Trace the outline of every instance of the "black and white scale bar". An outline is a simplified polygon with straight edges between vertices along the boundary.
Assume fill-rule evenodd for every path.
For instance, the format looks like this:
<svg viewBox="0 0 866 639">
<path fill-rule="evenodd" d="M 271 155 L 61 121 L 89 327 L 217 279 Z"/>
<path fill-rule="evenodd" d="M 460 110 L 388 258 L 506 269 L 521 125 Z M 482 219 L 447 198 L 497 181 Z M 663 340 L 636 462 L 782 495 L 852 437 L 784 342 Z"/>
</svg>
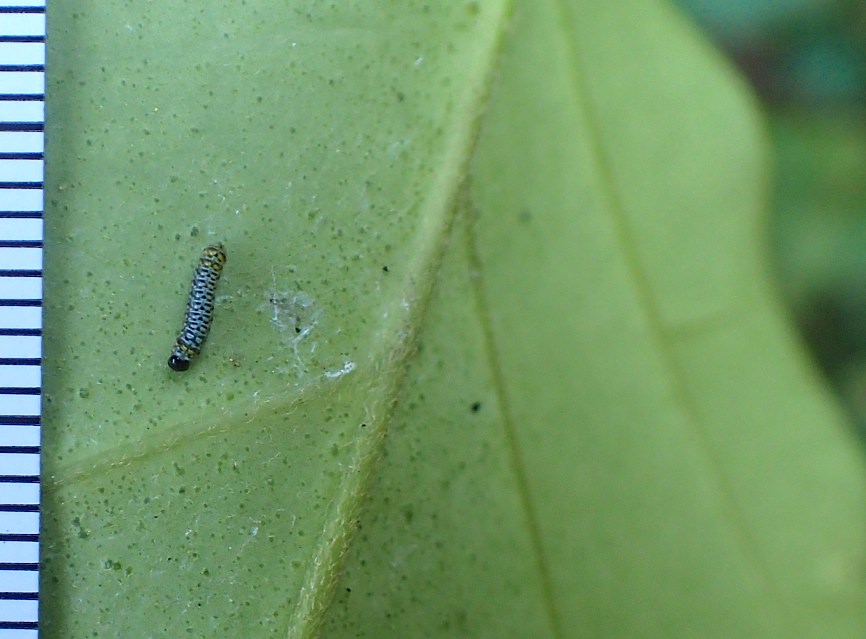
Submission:
<svg viewBox="0 0 866 639">
<path fill-rule="evenodd" d="M 0 69 L 0 91 L 7 96 L 26 95 L 41 96 L 44 101 L 44 71 L 8 71 L 4 72 Z"/>
<path fill-rule="evenodd" d="M 0 5 L 0 14 L 29 14 L 33 13 L 40 14 L 45 14 L 45 3 L 31 2 L 7 2 Z"/>
<path fill-rule="evenodd" d="M 37 246 L 22 247 L 0 247 L 0 269 L 5 270 L 23 269 L 30 270 L 37 270 L 41 269 L 42 262 L 41 247 Z M 2 199 L 2 193 L 0 193 L 0 199 Z"/>
<path fill-rule="evenodd" d="M 39 446 L 0 446 L 0 453 L 36 454 L 40 454 Z"/>
<path fill-rule="evenodd" d="M 0 415 L 0 428 L 7 426 L 41 426 L 41 418 L 39 414 L 31 415 L 22 415 Z"/>
<path fill-rule="evenodd" d="M 37 543 L 39 540 L 39 534 L 18 534 L 4 533 L 0 535 L 0 548 L 5 547 L 3 542 L 20 542 Z M 32 555 L 38 559 L 38 548 L 34 547 L 30 550 L 36 554 Z"/>
<path fill-rule="evenodd" d="M 45 38 L 41 36 L 0 36 L 0 43 L 17 43 L 15 44 L 26 43 L 30 44 L 33 43 L 45 43 Z"/>
<path fill-rule="evenodd" d="M 38 64 L 17 64 L 6 65 L 0 64 L 0 73 L 23 73 L 40 72 L 44 73 L 44 65 Z"/>
<path fill-rule="evenodd" d="M 0 275 L 0 299 L 16 299 L 10 295 L 14 292 L 17 295 L 31 299 L 41 299 L 42 283 L 41 276 L 34 277 L 25 275 L 19 276 L 6 276 Z M 2 269 L 0 274 L 12 270 L 10 269 Z"/>
<path fill-rule="evenodd" d="M 37 475 L 39 471 L 39 454 L 15 453 L 0 453 L 0 467 L 3 471 L 13 475 L 28 476 Z M 7 499 L 18 501 L 18 495 L 11 497 L 7 497 Z M 5 506 L 0 503 L 0 511 Z M 14 506 L 18 504 L 12 503 L 7 506 Z M 0 524 L 0 531 L 2 531 L 2 524 Z M 3 517 L 0 517 L 1 522 Z"/>
<path fill-rule="evenodd" d="M 0 336 L 0 357 L 7 358 L 36 358 L 41 357 L 41 341 L 39 337 L 20 338 Z M 6 413 L 0 412 L 0 416 Z"/>
<path fill-rule="evenodd" d="M 41 394 L 41 387 L 34 387 L 14 386 L 12 387 L 0 387 L 0 395 L 37 395 Z M 4 451 L 0 450 L 0 454 Z"/>
<path fill-rule="evenodd" d="M 24 427 L 8 425 L 6 426 L 0 426 L 0 449 L 7 449 L 7 453 L 14 449 L 22 448 L 21 453 L 30 452 L 31 454 L 38 453 L 40 429 L 37 427 Z M 16 501 L 3 493 L 8 489 L 0 484 L 0 502 L 4 501 L 11 502 Z M 15 490 L 21 492 L 22 487 L 16 487 Z M 38 490 L 35 494 L 38 502 Z"/>
<path fill-rule="evenodd" d="M 0 514 L 5 513 L 39 513 L 40 509 L 38 504 L 4 504 L 0 506 Z M 0 544 L 1 547 L 4 544 Z"/>
<path fill-rule="evenodd" d="M 0 132 L 44 132 L 44 124 L 40 122 L 20 121 L 9 121 L 5 122 L 0 122 Z M 0 73 L 2 73 L 2 69 L 0 69 Z"/>
<path fill-rule="evenodd" d="M 25 239 L 5 240 L 0 239 L 0 248 L 42 248 L 43 246 L 41 240 L 29 240 Z M 2 189 L 2 183 L 0 183 L 0 189 Z"/>
<path fill-rule="evenodd" d="M 21 152 L 0 152 L 0 181 L 4 184 L 41 184 L 43 177 L 43 159 L 34 154 Z"/>
<path fill-rule="evenodd" d="M 0 541 L 0 566 L 11 564 L 31 565 L 38 564 L 39 559 L 38 554 L 38 540 L 36 541 Z"/>
<path fill-rule="evenodd" d="M 39 512 L 9 512 L 4 514 L 0 518 L 0 534 L 38 534 L 39 516 Z M 3 589 L 8 589 L 4 583 Z"/>
<path fill-rule="evenodd" d="M 42 190 L 38 189 L 17 188 L 15 189 L 5 189 L 0 198 L 0 204 L 5 204 L 8 210 L 17 211 L 23 211 L 38 210 L 42 208 Z M 26 137 L 38 135 L 41 142 L 43 134 L 21 133 L 4 133 L 0 132 L 0 149 L 4 148 L 4 139 L 8 142 L 8 138 L 17 136 L 23 138 L 20 142 L 22 146 L 31 142 Z"/>
<path fill-rule="evenodd" d="M 0 153 L 41 153 L 40 149 L 43 147 L 44 137 L 44 131 L 0 130 Z M 28 105 L 17 103 L 3 99 L 3 94 L 0 94 L 0 113 L 5 113 L 7 118 L 26 110 Z M 43 112 L 44 104 L 38 103 L 29 107 L 37 107 L 38 112 Z"/>
<path fill-rule="evenodd" d="M 0 623 L 0 639 L 36 639 L 39 637 L 38 630 L 39 625 L 38 620 L 33 622 L 4 622 Z"/>
<path fill-rule="evenodd" d="M 41 414 L 43 216 L 44 184 L 45 0 L 0 0 L 0 639 L 38 639 L 38 614 Z"/>
<path fill-rule="evenodd" d="M 19 481 L 4 483 L 0 483 L 0 500 L 5 504 L 13 504 L 17 502 L 28 505 L 38 505 L 40 496 L 38 485 L 33 485 L 24 481 L 29 476 L 25 475 L 17 475 Z M 38 454 L 38 448 L 36 454 Z M 21 454 L 27 454 L 26 452 Z"/>
<path fill-rule="evenodd" d="M 35 600 L 38 598 L 38 594 L 34 592 L 0 592 L 0 600 Z"/>
<path fill-rule="evenodd" d="M 35 102 L 44 101 L 44 94 L 12 94 L 7 93 L 3 94 L 0 94 L 0 101 L 15 102 L 24 102 L 31 101 Z"/>
</svg>

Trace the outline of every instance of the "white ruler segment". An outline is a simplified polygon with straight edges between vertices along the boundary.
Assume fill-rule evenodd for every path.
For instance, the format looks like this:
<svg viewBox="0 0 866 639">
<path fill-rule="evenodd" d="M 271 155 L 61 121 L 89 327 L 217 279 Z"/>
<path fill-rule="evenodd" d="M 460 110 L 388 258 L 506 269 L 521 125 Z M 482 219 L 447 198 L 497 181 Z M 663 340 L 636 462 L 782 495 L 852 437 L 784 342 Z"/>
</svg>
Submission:
<svg viewBox="0 0 866 639">
<path fill-rule="evenodd" d="M 37 639 L 38 631 L 41 387 L 44 130 L 45 0 L 0 0 L 0 639 Z"/>
</svg>

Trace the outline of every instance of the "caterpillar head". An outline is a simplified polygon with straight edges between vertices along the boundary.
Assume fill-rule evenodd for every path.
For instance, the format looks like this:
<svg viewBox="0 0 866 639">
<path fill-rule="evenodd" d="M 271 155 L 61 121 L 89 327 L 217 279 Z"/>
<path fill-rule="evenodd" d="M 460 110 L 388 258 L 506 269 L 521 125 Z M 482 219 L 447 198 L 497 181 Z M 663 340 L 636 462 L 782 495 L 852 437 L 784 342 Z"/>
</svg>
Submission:
<svg viewBox="0 0 866 639">
<path fill-rule="evenodd" d="M 175 345 L 167 362 L 168 366 L 173 370 L 179 372 L 185 371 L 189 369 L 191 360 L 189 353 L 179 345 Z"/>
</svg>

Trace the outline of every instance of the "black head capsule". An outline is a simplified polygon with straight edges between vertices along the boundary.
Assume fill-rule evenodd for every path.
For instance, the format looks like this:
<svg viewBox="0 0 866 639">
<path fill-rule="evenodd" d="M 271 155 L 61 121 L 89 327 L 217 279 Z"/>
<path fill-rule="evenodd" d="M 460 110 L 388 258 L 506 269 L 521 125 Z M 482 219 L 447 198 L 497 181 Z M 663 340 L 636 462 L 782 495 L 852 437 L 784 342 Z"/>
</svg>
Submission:
<svg viewBox="0 0 866 639">
<path fill-rule="evenodd" d="M 168 360 L 168 366 L 173 370 L 179 372 L 188 370 L 190 365 L 190 360 L 185 358 L 180 357 L 177 355 L 172 354 Z"/>
<path fill-rule="evenodd" d="M 177 338 L 167 365 L 173 370 L 179 372 L 188 370 L 192 359 L 199 354 L 207 337 L 213 318 L 216 285 L 227 258 L 222 242 L 206 247 L 195 270 L 187 305 L 183 328 Z"/>
</svg>

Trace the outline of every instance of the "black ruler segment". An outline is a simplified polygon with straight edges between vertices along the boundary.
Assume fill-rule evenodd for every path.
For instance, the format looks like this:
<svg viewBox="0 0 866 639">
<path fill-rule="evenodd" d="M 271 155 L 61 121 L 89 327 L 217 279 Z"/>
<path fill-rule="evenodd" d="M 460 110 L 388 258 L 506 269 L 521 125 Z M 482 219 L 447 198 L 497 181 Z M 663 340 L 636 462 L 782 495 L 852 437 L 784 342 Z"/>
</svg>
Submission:
<svg viewBox="0 0 866 639">
<path fill-rule="evenodd" d="M 42 274 L 44 182 L 45 0 L 0 0 L 0 639 L 37 639 L 39 635 L 39 555 L 42 326 Z"/>
</svg>

